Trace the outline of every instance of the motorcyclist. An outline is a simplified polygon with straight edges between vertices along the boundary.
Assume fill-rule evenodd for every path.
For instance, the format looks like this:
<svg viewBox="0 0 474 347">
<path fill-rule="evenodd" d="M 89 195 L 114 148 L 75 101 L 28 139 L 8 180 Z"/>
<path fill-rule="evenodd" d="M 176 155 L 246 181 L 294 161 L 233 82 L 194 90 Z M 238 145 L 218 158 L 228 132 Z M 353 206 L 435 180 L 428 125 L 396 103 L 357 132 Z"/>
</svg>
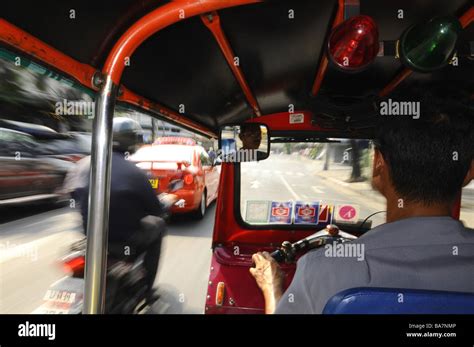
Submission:
<svg viewBox="0 0 474 347">
<path fill-rule="evenodd" d="M 161 247 L 161 240 L 166 229 L 164 220 L 160 217 L 165 212 L 163 204 L 158 200 L 144 172 L 138 168 L 133 163 L 126 160 L 127 156 L 135 151 L 142 142 L 141 131 L 129 126 L 123 126 L 124 119 L 114 120 L 113 145 L 110 198 L 109 230 L 108 234 L 109 246 L 109 256 L 121 259 L 132 259 L 137 255 L 145 253 L 144 262 L 149 295 L 151 295 L 154 281 L 157 273 Z M 75 170 L 69 174 L 65 181 L 71 192 L 72 197 L 79 203 L 83 221 L 84 233 L 87 229 L 90 167 L 90 155 L 78 162 Z"/>
</svg>

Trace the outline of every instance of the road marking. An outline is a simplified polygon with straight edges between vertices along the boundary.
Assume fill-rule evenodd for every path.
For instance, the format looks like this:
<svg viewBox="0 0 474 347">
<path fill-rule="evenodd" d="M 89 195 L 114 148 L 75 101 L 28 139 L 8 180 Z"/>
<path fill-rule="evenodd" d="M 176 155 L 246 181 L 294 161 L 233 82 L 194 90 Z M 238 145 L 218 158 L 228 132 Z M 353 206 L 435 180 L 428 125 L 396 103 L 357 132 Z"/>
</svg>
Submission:
<svg viewBox="0 0 474 347">
<path fill-rule="evenodd" d="M 294 191 L 286 180 L 282 175 L 279 175 L 280 178 L 285 186 L 290 192 L 296 200 L 301 200 L 297 193 Z"/>
<path fill-rule="evenodd" d="M 255 180 L 251 182 L 250 188 L 254 189 L 258 189 L 260 186 L 261 185 L 259 181 L 257 180 Z"/>
<path fill-rule="evenodd" d="M 321 186 L 313 186 L 311 187 L 314 192 L 318 194 L 320 194 L 324 193 L 324 191 Z"/>
<path fill-rule="evenodd" d="M 284 173 L 288 176 L 293 176 L 293 172 L 289 171 L 288 171 Z"/>
</svg>

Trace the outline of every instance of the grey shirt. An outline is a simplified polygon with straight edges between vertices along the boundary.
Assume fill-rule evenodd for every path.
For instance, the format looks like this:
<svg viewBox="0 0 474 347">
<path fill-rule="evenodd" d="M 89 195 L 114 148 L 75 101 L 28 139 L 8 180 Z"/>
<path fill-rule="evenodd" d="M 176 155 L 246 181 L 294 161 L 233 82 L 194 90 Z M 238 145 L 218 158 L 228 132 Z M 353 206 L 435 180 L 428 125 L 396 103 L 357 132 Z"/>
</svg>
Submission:
<svg viewBox="0 0 474 347">
<path fill-rule="evenodd" d="M 322 248 L 309 252 L 299 259 L 294 279 L 278 303 L 275 314 L 299 314 L 322 313 L 325 305 L 332 296 L 343 290 L 356 287 L 378 287 L 437 290 L 467 292 L 474 292 L 474 230 L 466 228 L 461 222 L 448 217 L 414 217 L 380 225 L 354 241 L 345 243 L 353 248 Z"/>
</svg>

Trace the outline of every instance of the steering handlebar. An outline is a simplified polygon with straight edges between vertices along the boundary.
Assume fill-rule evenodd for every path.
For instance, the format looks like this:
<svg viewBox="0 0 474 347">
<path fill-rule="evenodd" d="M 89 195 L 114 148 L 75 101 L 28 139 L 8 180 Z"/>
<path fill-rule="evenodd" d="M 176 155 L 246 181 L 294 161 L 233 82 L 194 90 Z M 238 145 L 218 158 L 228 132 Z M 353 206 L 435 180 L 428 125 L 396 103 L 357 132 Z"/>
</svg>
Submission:
<svg viewBox="0 0 474 347">
<path fill-rule="evenodd" d="M 270 254 L 278 263 L 285 262 L 290 263 L 294 261 L 298 253 L 312 249 L 321 247 L 328 244 L 351 241 L 357 239 L 357 237 L 345 232 L 339 230 L 337 226 L 329 223 L 326 228 L 315 233 L 305 238 L 294 243 L 287 241 L 283 242 L 280 248 L 279 248 Z"/>
</svg>

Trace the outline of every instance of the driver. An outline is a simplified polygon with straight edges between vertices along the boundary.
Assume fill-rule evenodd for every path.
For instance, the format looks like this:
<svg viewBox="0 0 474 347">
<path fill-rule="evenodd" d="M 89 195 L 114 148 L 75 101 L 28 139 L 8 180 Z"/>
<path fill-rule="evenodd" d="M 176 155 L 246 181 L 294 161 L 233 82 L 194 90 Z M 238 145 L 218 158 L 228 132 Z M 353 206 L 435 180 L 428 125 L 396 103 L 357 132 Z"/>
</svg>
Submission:
<svg viewBox="0 0 474 347">
<path fill-rule="evenodd" d="M 261 132 L 260 125 L 255 123 L 243 123 L 240 128 L 239 137 L 242 142 L 242 148 L 240 149 L 247 150 L 258 150 L 261 143 L 262 137 Z"/>
<path fill-rule="evenodd" d="M 358 259 L 352 256 L 338 257 L 326 255 L 324 249 L 313 250 L 299 259 L 294 279 L 284 293 L 283 287 L 284 275 L 279 266 L 267 252 L 253 254 L 254 267 L 249 269 L 265 298 L 265 313 L 296 314 L 322 313 L 325 305 L 332 296 L 346 289 L 358 287 L 379 287 L 474 292 L 474 282 L 471 276 L 474 272 L 474 230 L 468 229 L 458 220 L 452 218 L 451 213 L 463 186 L 467 185 L 474 177 L 474 114 L 460 103 L 460 93 L 453 94 L 452 99 L 425 95 L 421 101 L 422 117 L 416 120 L 406 117 L 381 120 L 374 143 L 376 144 L 373 166 L 372 184 L 386 199 L 387 222 L 375 228 L 353 242 L 361 244 L 364 250 L 364 259 Z"/>
<path fill-rule="evenodd" d="M 160 217 L 164 211 L 164 207 L 157 198 L 144 172 L 131 162 L 125 160 L 125 154 L 132 153 L 140 145 L 139 134 L 131 130 L 120 130 L 114 121 L 113 146 L 111 181 L 109 227 L 108 237 L 109 243 L 109 255 L 119 259 L 124 259 L 145 253 L 144 262 L 149 295 L 153 294 L 152 290 L 158 267 L 162 237 L 166 227 L 164 220 Z M 71 196 L 79 203 L 83 221 L 84 233 L 87 229 L 90 165 L 90 156 L 82 159 L 76 164 L 76 168 L 69 174 L 65 181 L 65 188 L 71 192 Z"/>
</svg>

